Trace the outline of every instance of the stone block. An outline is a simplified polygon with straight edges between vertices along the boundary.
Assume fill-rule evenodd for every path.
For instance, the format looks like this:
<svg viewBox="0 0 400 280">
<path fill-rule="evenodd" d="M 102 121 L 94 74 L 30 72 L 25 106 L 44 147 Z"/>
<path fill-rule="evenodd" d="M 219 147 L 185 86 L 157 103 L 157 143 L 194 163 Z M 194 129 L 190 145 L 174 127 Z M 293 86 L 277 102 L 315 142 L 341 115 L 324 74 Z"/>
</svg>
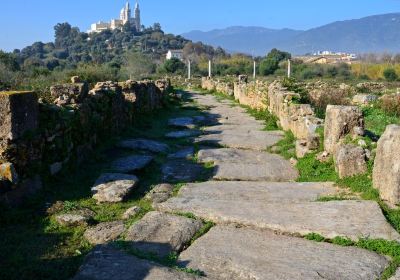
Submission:
<svg viewBox="0 0 400 280">
<path fill-rule="evenodd" d="M 55 99 L 54 103 L 60 106 L 72 104 L 80 103 L 88 96 L 89 88 L 88 84 L 86 83 L 82 83 L 78 82 L 80 83 L 65 84 L 61 85 L 57 85 L 50 87 L 50 92 L 51 94 Z"/>
<path fill-rule="evenodd" d="M 299 158 L 304 158 L 308 153 L 312 152 L 307 146 L 307 141 L 303 140 L 297 140 L 296 143 L 296 157 Z"/>
<path fill-rule="evenodd" d="M 0 92 L 0 139 L 4 139 L 15 140 L 21 138 L 26 132 L 35 130 L 38 126 L 38 110 L 39 112 L 37 95 L 33 92 Z"/>
<path fill-rule="evenodd" d="M 394 204 L 400 204 L 400 125 L 389 125 L 378 142 L 378 146 L 377 148 L 374 168 L 373 173 L 373 179 L 374 187 L 378 189 L 382 199 Z"/>
<path fill-rule="evenodd" d="M 353 97 L 352 103 L 355 105 L 367 105 L 377 100 L 379 98 L 375 95 L 367 94 L 358 94 Z"/>
<path fill-rule="evenodd" d="M 364 132 L 364 120 L 363 115 L 361 109 L 355 106 L 346 106 L 328 105 L 326 113 L 325 125 L 324 146 L 326 151 L 334 155 L 340 145 L 340 143 L 348 134 L 354 137 L 358 136 L 362 136 Z"/>
<path fill-rule="evenodd" d="M 335 155 L 335 166 L 340 178 L 351 177 L 357 175 L 363 174 L 367 172 L 366 154 L 363 148 L 357 146 L 349 145 L 339 146 Z"/>
</svg>

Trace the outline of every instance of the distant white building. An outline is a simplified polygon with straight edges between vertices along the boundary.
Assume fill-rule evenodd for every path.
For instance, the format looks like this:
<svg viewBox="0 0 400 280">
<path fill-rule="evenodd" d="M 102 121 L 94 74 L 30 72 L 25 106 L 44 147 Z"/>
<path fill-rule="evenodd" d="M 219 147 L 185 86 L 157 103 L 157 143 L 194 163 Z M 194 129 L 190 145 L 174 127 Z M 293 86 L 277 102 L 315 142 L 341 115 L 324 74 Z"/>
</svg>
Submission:
<svg viewBox="0 0 400 280">
<path fill-rule="evenodd" d="M 166 59 L 169 60 L 173 58 L 176 58 L 180 60 L 183 60 L 183 50 L 170 50 L 167 52 Z"/>
<path fill-rule="evenodd" d="M 105 22 L 101 21 L 97 23 L 92 24 L 91 29 L 87 32 L 90 33 L 97 33 L 101 32 L 105 30 L 109 30 L 122 29 L 125 24 L 131 24 L 136 30 L 137 31 L 141 31 L 141 26 L 140 9 L 139 4 L 140 3 L 136 2 L 134 13 L 134 17 L 132 19 L 131 14 L 131 10 L 130 5 L 128 0 L 125 6 L 122 10 L 121 10 L 119 19 L 113 19 L 109 22 Z"/>
</svg>

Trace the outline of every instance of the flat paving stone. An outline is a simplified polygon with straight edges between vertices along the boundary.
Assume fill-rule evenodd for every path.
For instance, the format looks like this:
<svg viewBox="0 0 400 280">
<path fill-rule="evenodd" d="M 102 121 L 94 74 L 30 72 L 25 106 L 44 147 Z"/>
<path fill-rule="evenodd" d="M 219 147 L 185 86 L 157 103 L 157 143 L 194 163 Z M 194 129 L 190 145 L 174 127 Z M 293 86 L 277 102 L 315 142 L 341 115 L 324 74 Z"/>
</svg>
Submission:
<svg viewBox="0 0 400 280">
<path fill-rule="evenodd" d="M 180 255 L 179 262 L 186 264 L 191 268 L 198 269 L 206 274 L 207 278 L 219 280 L 247 280 L 251 279 L 264 280 L 274 279 L 278 280 L 299 279 L 340 279 L 353 280 L 368 279 L 373 280 L 378 279 L 389 263 L 386 258 L 370 251 L 352 247 L 343 247 L 325 243 L 319 243 L 299 238 L 280 236 L 268 231 L 259 231 L 251 229 L 220 226 L 216 226 L 207 233 Z"/>
<path fill-rule="evenodd" d="M 277 132 L 257 131 L 248 131 L 250 132 L 242 131 L 234 131 L 230 132 L 224 131 L 218 134 L 214 134 L 202 135 L 196 138 L 195 141 L 197 143 L 203 143 L 241 149 L 248 149 L 252 150 L 263 151 L 279 142 L 283 137 L 283 133 L 278 131 Z"/>
<path fill-rule="evenodd" d="M 112 222 L 109 222 L 101 223 L 94 227 L 90 228 L 85 231 L 84 236 L 92 245 L 95 245 L 104 244 L 117 239 L 125 230 L 125 227 L 123 221 L 116 221 Z"/>
<path fill-rule="evenodd" d="M 154 159 L 153 156 L 145 155 L 132 155 L 134 156 L 130 156 L 122 158 L 117 160 L 112 163 L 112 169 L 117 172 L 124 173 L 128 173 L 136 171 L 142 169 L 148 165 Z"/>
<path fill-rule="evenodd" d="M 101 175 L 96 181 L 94 185 L 91 190 L 93 194 L 93 198 L 97 200 L 97 202 L 101 203 L 108 202 L 114 203 L 123 201 L 132 191 L 136 186 L 139 181 L 137 177 L 133 175 L 114 173 L 107 173 Z"/>
<path fill-rule="evenodd" d="M 173 159 L 191 159 L 194 157 L 194 153 L 195 151 L 193 147 L 186 147 L 172 154 L 168 155 L 168 158 Z"/>
<path fill-rule="evenodd" d="M 80 268 L 73 280 L 159 280 L 191 280 L 202 279 L 196 276 L 165 267 L 150 261 L 141 259 L 116 249 L 108 245 L 101 245 L 94 248 L 85 259 L 84 263 Z"/>
<path fill-rule="evenodd" d="M 202 178 L 206 171 L 203 166 L 194 162 L 187 160 L 171 160 L 163 164 L 161 168 L 162 176 L 164 182 L 174 183 L 177 182 L 194 182 Z"/>
<path fill-rule="evenodd" d="M 165 257 L 174 252 L 180 252 L 190 241 L 196 232 L 200 230 L 203 224 L 200 220 L 195 220 L 180 216 L 153 211 L 148 213 L 139 221 L 133 225 L 127 231 L 125 240 L 130 241 L 132 247 L 143 252 L 152 253 L 157 255 L 160 257 Z"/>
<path fill-rule="evenodd" d="M 185 138 L 194 137 L 198 136 L 202 134 L 199 130 L 181 130 L 183 131 L 178 131 L 170 132 L 165 135 L 167 138 L 176 139 Z"/>
<path fill-rule="evenodd" d="M 195 190 L 191 190 L 191 185 L 184 187 L 177 197 L 172 198 L 161 204 L 157 205 L 157 210 L 171 212 L 175 211 L 192 213 L 198 217 L 220 224 L 236 224 L 263 229 L 269 229 L 284 233 L 306 235 L 312 233 L 317 233 L 327 238 L 333 239 L 338 236 L 348 237 L 355 241 L 364 238 L 395 240 L 400 241 L 400 236 L 386 220 L 378 204 L 372 201 L 332 201 L 328 202 L 296 201 L 280 201 L 281 195 L 277 194 L 280 185 L 276 185 L 277 190 L 271 191 L 272 185 L 263 192 L 257 190 L 260 186 L 251 192 L 252 186 L 243 184 L 243 188 L 249 193 L 243 194 L 244 190 L 236 194 L 228 186 L 218 188 L 213 192 L 211 188 L 203 192 L 195 185 Z M 289 184 L 282 193 L 289 195 L 290 199 L 295 199 L 299 192 L 294 189 L 292 195 Z M 310 197 L 314 199 L 317 193 L 310 192 Z M 239 188 L 236 184 L 235 190 Z"/>
<path fill-rule="evenodd" d="M 259 152 L 251 150 L 229 149 L 212 149 L 200 150 L 198 154 L 198 158 L 200 162 L 214 162 L 216 166 L 215 169 L 214 179 L 218 180 L 245 181 L 293 181 L 297 179 L 299 175 L 297 170 L 290 163 L 290 162 L 278 155 L 270 154 L 266 152 Z"/>
<path fill-rule="evenodd" d="M 125 140 L 118 143 L 118 147 L 127 149 L 138 150 L 143 150 L 152 152 L 157 153 L 167 153 L 170 147 L 166 144 L 159 142 L 147 139 L 128 139 L 130 140 Z"/>
</svg>

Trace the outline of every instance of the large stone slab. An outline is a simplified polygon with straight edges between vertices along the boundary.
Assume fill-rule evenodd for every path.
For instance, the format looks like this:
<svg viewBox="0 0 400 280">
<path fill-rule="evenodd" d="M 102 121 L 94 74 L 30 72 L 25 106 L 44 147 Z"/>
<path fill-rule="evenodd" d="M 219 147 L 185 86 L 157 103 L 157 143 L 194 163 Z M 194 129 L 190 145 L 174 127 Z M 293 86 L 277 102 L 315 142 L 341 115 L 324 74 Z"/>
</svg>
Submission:
<svg viewBox="0 0 400 280">
<path fill-rule="evenodd" d="M 198 158 L 200 162 L 214 162 L 216 166 L 215 169 L 214 179 L 219 180 L 225 180 L 254 181 L 295 181 L 299 175 L 297 170 L 287 161 L 280 156 L 263 152 L 249 150 L 229 149 L 207 149 L 205 150 L 200 150 L 198 154 Z"/>
<path fill-rule="evenodd" d="M 134 156 L 130 156 L 122 158 L 117 160 L 112 163 L 112 169 L 117 172 L 124 173 L 128 173 L 136 171 L 142 169 L 148 165 L 153 159 L 153 157 L 148 155 L 132 155 Z"/>
<path fill-rule="evenodd" d="M 131 139 L 129 140 L 125 140 L 118 143 L 118 147 L 135 150 L 144 150 L 156 153 L 164 153 L 168 152 L 169 148 L 169 146 L 163 143 L 147 139 Z"/>
<path fill-rule="evenodd" d="M 113 221 L 115 222 L 111 222 L 101 223 L 96 226 L 86 230 L 84 234 L 84 236 L 91 244 L 95 245 L 104 244 L 108 242 L 112 241 L 116 239 L 125 231 L 125 227 L 123 221 Z"/>
<path fill-rule="evenodd" d="M 201 135 L 201 132 L 198 130 L 181 130 L 183 131 L 178 131 L 170 132 L 165 135 L 165 137 L 173 139 L 187 138 L 191 137 L 195 137 Z"/>
<path fill-rule="evenodd" d="M 144 252 L 156 254 L 160 257 L 165 257 L 174 252 L 179 252 L 184 249 L 184 246 L 188 244 L 197 231 L 199 231 L 203 225 L 201 221 L 179 216 L 158 212 L 150 212 L 144 216 L 143 219 L 134 224 L 127 232 L 125 240 L 132 242 L 131 246 L 136 249 Z"/>
<path fill-rule="evenodd" d="M 203 143 L 228 147 L 232 148 L 247 149 L 262 151 L 274 145 L 278 142 L 283 138 L 283 133 L 281 132 L 254 131 L 237 131 L 233 130 L 230 132 L 226 131 L 216 134 L 201 135 L 197 138 L 195 142 L 199 143 Z"/>
<path fill-rule="evenodd" d="M 172 154 L 168 155 L 168 158 L 171 159 L 191 159 L 194 157 L 194 153 L 195 153 L 194 147 L 185 147 L 180 150 Z"/>
<path fill-rule="evenodd" d="M 133 175 L 122 174 L 114 173 L 107 173 L 101 175 L 96 181 L 94 185 L 91 190 L 93 194 L 93 198 L 97 200 L 98 203 L 109 202 L 114 203 L 123 201 L 130 193 L 135 187 L 139 181 L 137 177 Z"/>
<path fill-rule="evenodd" d="M 218 224 L 236 224 L 265 229 L 269 229 L 285 233 L 305 235 L 312 233 L 317 233 L 327 238 L 333 239 L 338 236 L 344 236 L 356 240 L 366 238 L 394 240 L 400 240 L 400 236 L 386 220 L 378 204 L 372 201 L 356 201 L 302 202 L 291 203 L 278 201 L 267 190 L 262 198 L 245 200 L 245 196 L 235 195 L 228 193 L 225 198 L 222 193 L 208 198 L 193 196 L 182 191 L 178 197 L 172 198 L 166 202 L 158 205 L 157 209 L 163 211 L 176 211 L 192 213 L 201 218 L 213 221 Z"/>
<path fill-rule="evenodd" d="M 278 280 L 297 279 L 340 279 L 353 280 L 368 279 L 373 280 L 378 279 L 388 264 L 388 260 L 384 257 L 372 252 L 357 248 L 336 246 L 331 244 L 314 242 L 298 238 L 277 235 L 268 231 L 262 232 L 250 229 L 218 226 L 211 229 L 209 233 L 199 239 L 190 247 L 180 255 L 179 261 L 194 269 L 198 269 L 206 274 L 207 278 L 219 280 L 245 280 L 254 279 L 265 280 L 274 279 Z"/>
<path fill-rule="evenodd" d="M 202 178 L 206 171 L 203 166 L 192 161 L 186 160 L 181 160 L 171 160 L 162 165 L 161 169 L 164 182 L 176 183 L 189 182 L 194 182 Z"/>
<path fill-rule="evenodd" d="M 198 277 L 168 268 L 147 260 L 140 259 L 134 256 L 125 253 L 110 246 L 103 245 L 95 247 L 92 251 L 86 258 L 78 273 L 73 279 L 74 280 L 146 280 L 191 280 L 200 279 Z"/>
</svg>

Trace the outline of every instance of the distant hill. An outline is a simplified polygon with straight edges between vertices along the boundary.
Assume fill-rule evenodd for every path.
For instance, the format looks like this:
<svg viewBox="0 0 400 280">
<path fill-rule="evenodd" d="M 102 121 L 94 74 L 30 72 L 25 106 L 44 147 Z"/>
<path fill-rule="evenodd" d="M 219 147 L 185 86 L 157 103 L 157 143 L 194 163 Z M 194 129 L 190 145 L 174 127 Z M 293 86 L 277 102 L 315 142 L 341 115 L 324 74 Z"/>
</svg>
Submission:
<svg viewBox="0 0 400 280">
<path fill-rule="evenodd" d="M 200 41 L 215 46 L 219 46 L 232 52 L 242 52 L 250 54 L 263 55 L 275 47 L 296 54 L 303 54 L 321 50 L 327 50 L 349 52 L 353 53 L 374 52 L 400 52 L 400 13 L 393 13 L 391 14 L 378 15 L 352 20 L 340 21 L 305 31 L 286 29 L 277 30 L 260 27 L 230 27 L 225 29 L 213 30 L 208 32 L 194 31 L 182 34 L 183 37 L 195 41 Z"/>
</svg>

